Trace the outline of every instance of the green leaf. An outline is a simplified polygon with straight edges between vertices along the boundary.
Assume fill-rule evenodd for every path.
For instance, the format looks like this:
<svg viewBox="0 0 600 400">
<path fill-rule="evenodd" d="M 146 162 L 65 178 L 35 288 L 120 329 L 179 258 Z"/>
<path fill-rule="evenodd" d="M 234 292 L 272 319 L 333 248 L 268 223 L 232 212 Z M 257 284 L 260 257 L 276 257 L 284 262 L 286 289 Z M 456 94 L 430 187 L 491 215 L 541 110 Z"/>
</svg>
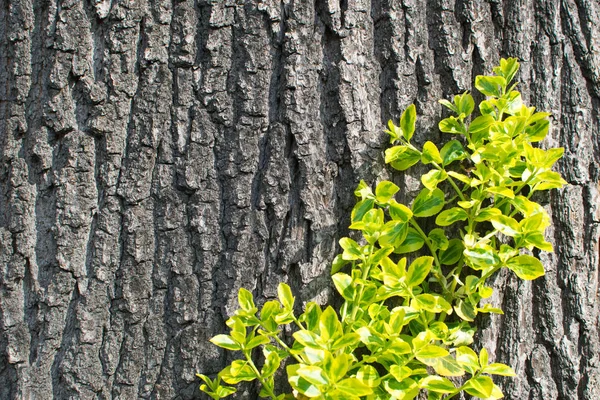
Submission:
<svg viewBox="0 0 600 400">
<path fill-rule="evenodd" d="M 227 383 L 232 384 L 236 384 L 242 381 L 251 381 L 257 378 L 257 376 L 255 372 L 246 360 L 234 360 L 232 364 L 221 371 L 220 375 L 223 380 Z"/>
<path fill-rule="evenodd" d="M 426 359 L 425 358 L 418 360 L 425 364 L 434 368 L 434 369 L 438 375 L 447 376 L 463 376 L 465 371 L 456 361 L 451 355 L 447 355 L 449 356 Z"/>
<path fill-rule="evenodd" d="M 366 385 L 360 380 L 356 378 L 348 378 L 341 381 L 337 382 L 335 386 L 337 390 L 351 395 L 358 396 L 366 396 L 372 394 L 373 390 L 367 385 Z"/>
<path fill-rule="evenodd" d="M 456 105 L 457 110 L 457 114 L 465 114 L 463 115 L 468 116 L 473 112 L 474 108 L 474 101 L 472 95 L 466 92 L 461 95 L 454 95 L 454 102 Z"/>
<path fill-rule="evenodd" d="M 331 348 L 332 352 L 342 348 L 355 346 L 360 340 L 360 336 L 358 334 L 354 333 L 348 333 L 339 338 L 332 344 Z"/>
<path fill-rule="evenodd" d="M 491 194 L 498 195 L 512 199 L 514 199 L 514 192 L 510 189 L 506 187 L 490 187 L 486 189 L 486 192 Z"/>
<path fill-rule="evenodd" d="M 479 143 L 483 139 L 487 139 L 489 135 L 488 136 L 488 132 L 491 126 L 496 122 L 494 118 L 490 115 L 481 115 L 473 120 L 469 126 L 468 130 L 474 143 Z"/>
<path fill-rule="evenodd" d="M 487 376 L 479 376 L 470 379 L 464 384 L 464 389 L 468 394 L 485 399 L 489 398 L 492 393 L 494 386 L 493 382 L 491 378 Z"/>
<path fill-rule="evenodd" d="M 424 188 L 415 199 L 412 206 L 413 215 L 419 217 L 428 217 L 436 214 L 445 206 L 444 194 L 441 190 L 436 188 L 432 191 L 426 188 Z"/>
<path fill-rule="evenodd" d="M 443 230 L 438 228 L 434 228 L 436 229 L 431 230 L 428 236 L 429 239 L 435 249 L 438 250 L 438 249 L 443 250 L 447 249 L 449 242 Z"/>
<path fill-rule="evenodd" d="M 473 268 L 479 270 L 495 266 L 499 263 L 499 259 L 494 249 L 488 245 L 484 245 L 471 249 L 465 249 L 463 253 L 464 254 L 469 265 Z"/>
<path fill-rule="evenodd" d="M 440 156 L 442 159 L 442 165 L 444 166 L 448 165 L 454 161 L 458 160 L 462 160 L 466 158 L 468 154 L 464 149 L 462 145 L 459 141 L 455 140 L 451 140 L 445 144 L 442 148 L 440 152 Z"/>
<path fill-rule="evenodd" d="M 344 266 L 348 264 L 349 260 L 344 260 L 342 254 L 339 254 L 334 257 L 334 259 L 332 263 L 331 273 L 332 275 L 336 273 L 341 270 Z"/>
<path fill-rule="evenodd" d="M 441 132 L 454 134 L 458 134 L 465 135 L 465 128 L 462 122 L 456 118 L 452 116 L 444 119 L 439 122 L 438 127 Z"/>
<path fill-rule="evenodd" d="M 439 183 L 447 179 L 448 175 L 445 170 L 440 170 L 434 169 L 425 174 L 421 176 L 421 180 L 423 184 L 427 189 L 432 190 L 436 188 Z"/>
<path fill-rule="evenodd" d="M 478 212 L 476 216 L 475 221 L 479 222 L 486 221 L 490 221 L 498 216 L 502 215 L 502 213 L 499 209 L 491 207 L 487 207 L 487 208 L 482 209 Z"/>
<path fill-rule="evenodd" d="M 292 388 L 296 390 L 300 393 L 310 398 L 320 396 L 321 392 L 317 386 L 311 383 L 296 373 L 299 368 L 299 364 L 293 364 L 287 366 L 287 370 L 288 380 Z"/>
<path fill-rule="evenodd" d="M 456 349 L 455 355 L 457 363 L 466 370 L 469 374 L 473 375 L 480 369 L 479 360 L 477 354 L 470 348 L 466 346 L 461 346 Z"/>
<path fill-rule="evenodd" d="M 527 244 L 534 246 L 544 251 L 551 252 L 553 251 L 553 246 L 548 242 L 544 238 L 543 234 L 540 232 L 527 232 L 523 237 L 523 238 Z"/>
<path fill-rule="evenodd" d="M 360 382 L 369 387 L 373 388 L 379 386 L 380 382 L 380 376 L 377 370 L 373 366 L 369 365 L 364 365 L 357 371 L 356 377 Z"/>
<path fill-rule="evenodd" d="M 331 277 L 337 290 L 344 299 L 348 301 L 353 301 L 356 294 L 355 286 L 352 283 L 352 279 L 349 275 L 342 273 L 337 273 Z"/>
<path fill-rule="evenodd" d="M 491 218 L 491 222 L 495 229 L 499 230 L 503 234 L 512 237 L 514 237 L 518 235 L 520 231 L 519 224 L 515 219 L 502 215 L 498 215 Z"/>
<path fill-rule="evenodd" d="M 240 288 L 239 292 L 238 293 L 238 302 L 242 310 L 247 311 L 251 311 L 256 308 L 253 300 L 253 296 L 251 292 L 250 292 L 244 288 Z"/>
<path fill-rule="evenodd" d="M 440 226 L 448 226 L 458 221 L 463 221 L 468 219 L 468 215 L 466 211 L 461 208 L 455 207 L 450 209 L 442 211 L 436 218 L 436 224 Z"/>
<path fill-rule="evenodd" d="M 507 103 L 505 108 L 505 112 L 511 115 L 514 115 L 518 113 L 521 109 L 523 105 L 522 98 L 521 94 L 517 91 L 511 91 L 508 96 L 507 99 Z"/>
<path fill-rule="evenodd" d="M 321 340 L 326 341 L 334 338 L 342 333 L 342 327 L 337 315 L 334 309 L 329 305 L 321 315 L 319 322 L 320 334 Z"/>
<path fill-rule="evenodd" d="M 317 344 L 318 336 L 314 333 L 309 331 L 303 330 L 295 331 L 292 336 L 293 336 L 295 340 L 303 346 L 307 347 L 316 348 L 320 348 L 319 344 Z"/>
<path fill-rule="evenodd" d="M 488 352 L 486 348 L 482 348 L 480 351 L 479 358 L 480 364 L 482 368 L 487 366 L 488 364 L 489 356 Z"/>
<path fill-rule="evenodd" d="M 413 228 L 409 227 L 407 235 L 405 239 L 400 246 L 395 248 L 394 253 L 400 254 L 412 252 L 416 251 L 422 248 L 425 242 L 421 235 Z"/>
<path fill-rule="evenodd" d="M 511 58 L 505 59 L 503 57 L 500 61 L 500 66 L 496 67 L 493 69 L 496 74 L 504 77 L 507 83 L 511 81 L 517 72 L 519 68 L 519 61 L 515 58 Z"/>
<path fill-rule="evenodd" d="M 510 376 L 516 376 L 514 370 L 510 367 L 504 364 L 500 363 L 492 363 L 483 368 L 483 372 L 489 374 L 493 375 Z"/>
<path fill-rule="evenodd" d="M 382 247 L 389 246 L 395 247 L 400 245 L 405 239 L 407 235 L 408 231 L 408 226 L 405 222 L 392 220 L 385 224 L 380 234 L 379 239 L 379 243 Z"/>
<path fill-rule="evenodd" d="M 388 120 L 388 130 L 385 131 L 390 135 L 390 143 L 393 143 L 400 138 L 400 133 L 398 129 L 395 125 L 392 120 Z"/>
<path fill-rule="evenodd" d="M 391 219 L 404 222 L 408 222 L 413 215 L 412 211 L 404 205 L 399 203 L 394 200 L 389 201 L 389 207 L 388 209 Z"/>
<path fill-rule="evenodd" d="M 262 345 L 270 343 L 270 339 L 268 336 L 262 335 L 258 334 L 260 335 L 254 337 L 254 338 L 250 339 L 244 347 L 245 350 L 250 350 Z"/>
<path fill-rule="evenodd" d="M 530 142 L 538 142 L 544 139 L 547 135 L 549 131 L 550 125 L 550 121 L 546 119 L 538 121 L 531 125 L 528 125 L 525 130 L 526 134 L 526 139 Z"/>
<path fill-rule="evenodd" d="M 321 308 L 317 303 L 313 302 L 309 302 L 306 306 L 306 310 L 299 318 L 300 321 L 306 323 L 306 328 L 311 331 L 315 331 L 318 325 L 321 313 L 322 313 Z"/>
<path fill-rule="evenodd" d="M 442 158 L 435 144 L 431 141 L 427 141 L 424 145 L 421 157 L 421 161 L 425 164 L 428 164 L 434 162 L 440 164 L 442 163 Z"/>
<path fill-rule="evenodd" d="M 414 399 L 418 394 L 420 389 L 418 385 L 414 380 L 410 378 L 406 378 L 405 380 L 399 381 L 395 379 L 391 379 L 384 381 L 384 388 L 389 394 L 393 396 L 397 399 L 408 400 Z"/>
<path fill-rule="evenodd" d="M 441 251 L 439 258 L 441 264 L 446 265 L 453 265 L 459 261 L 463 254 L 464 248 L 462 240 L 458 239 L 451 239 L 446 250 Z"/>
<path fill-rule="evenodd" d="M 351 221 L 353 222 L 362 221 L 364 215 L 372 209 L 375 203 L 375 200 L 371 198 L 367 198 L 358 202 L 354 207 L 351 214 Z"/>
<path fill-rule="evenodd" d="M 478 75 L 475 80 L 475 87 L 483 94 L 487 96 L 491 96 L 500 97 L 504 88 L 506 87 L 506 81 L 504 77 L 498 76 L 484 76 Z"/>
<path fill-rule="evenodd" d="M 439 393 L 450 393 L 455 392 L 456 388 L 452 382 L 446 378 L 441 377 L 433 375 L 429 375 L 420 381 L 420 388 Z"/>
<path fill-rule="evenodd" d="M 308 382 L 318 387 L 329 384 L 329 380 L 324 372 L 322 368 L 312 365 L 302 365 L 296 370 L 297 374 Z"/>
<path fill-rule="evenodd" d="M 362 248 L 353 240 L 347 237 L 344 237 L 339 240 L 340 245 L 344 251 L 342 256 L 344 260 L 348 260 L 350 261 L 360 259 L 362 256 Z"/>
<path fill-rule="evenodd" d="M 476 318 L 477 312 L 471 304 L 466 301 L 458 300 L 456 305 L 454 309 L 457 315 L 463 320 L 471 322 Z"/>
<path fill-rule="evenodd" d="M 442 100 L 438 100 L 438 102 L 446 107 L 452 111 L 458 114 L 458 110 L 456 106 L 449 101 L 444 99 L 440 99 Z"/>
<path fill-rule="evenodd" d="M 411 302 L 411 307 L 435 313 L 439 313 L 444 312 L 449 313 L 452 311 L 452 307 L 442 296 L 425 293 L 416 296 Z"/>
<path fill-rule="evenodd" d="M 403 135 L 406 141 L 409 142 L 413 135 L 415 130 L 416 120 L 416 108 L 414 104 L 411 104 L 403 113 L 400 120 L 400 126 L 402 130 Z"/>
<path fill-rule="evenodd" d="M 439 346 L 433 345 L 427 345 L 419 349 L 416 353 L 416 358 L 429 358 L 444 357 L 448 355 L 449 353 L 447 350 Z"/>
<path fill-rule="evenodd" d="M 376 200 L 380 203 L 386 203 L 393 198 L 394 195 L 399 191 L 399 187 L 393 183 L 389 181 L 382 181 L 377 185 L 376 190 Z"/>
<path fill-rule="evenodd" d="M 423 256 L 414 260 L 411 264 L 407 272 L 406 277 L 406 285 L 410 287 L 416 286 L 422 283 L 429 273 L 433 264 L 433 257 L 427 256 Z"/>
<path fill-rule="evenodd" d="M 217 346 L 225 349 L 234 351 L 241 350 L 241 347 L 238 342 L 234 340 L 230 335 L 219 334 L 210 339 L 210 341 Z"/>
<path fill-rule="evenodd" d="M 278 297 L 284 308 L 289 310 L 293 309 L 294 302 L 294 298 L 290 288 L 287 284 L 283 283 L 280 283 L 278 287 Z"/>
<path fill-rule="evenodd" d="M 397 170 L 402 171 L 406 170 L 420 161 L 421 156 L 419 152 L 411 149 L 407 149 L 406 151 L 402 153 L 397 157 L 393 160 L 389 162 L 392 167 Z M 386 151 L 386 158 L 387 156 L 387 149 Z"/>
<path fill-rule="evenodd" d="M 234 387 L 226 386 L 219 386 L 216 390 L 216 394 L 220 397 L 218 398 L 223 398 L 228 396 L 236 392 L 236 390 Z"/>
<path fill-rule="evenodd" d="M 511 259 L 507 261 L 506 266 L 514 272 L 516 273 L 519 278 L 526 280 L 532 280 L 544 275 L 545 273 L 544 268 L 541 262 L 536 258 L 532 256 L 528 255 L 520 255 Z"/>
<path fill-rule="evenodd" d="M 494 307 L 490 304 L 486 304 L 482 307 L 478 307 L 477 310 L 479 312 L 483 313 L 487 313 L 504 314 L 504 313 L 501 308 Z"/>
</svg>

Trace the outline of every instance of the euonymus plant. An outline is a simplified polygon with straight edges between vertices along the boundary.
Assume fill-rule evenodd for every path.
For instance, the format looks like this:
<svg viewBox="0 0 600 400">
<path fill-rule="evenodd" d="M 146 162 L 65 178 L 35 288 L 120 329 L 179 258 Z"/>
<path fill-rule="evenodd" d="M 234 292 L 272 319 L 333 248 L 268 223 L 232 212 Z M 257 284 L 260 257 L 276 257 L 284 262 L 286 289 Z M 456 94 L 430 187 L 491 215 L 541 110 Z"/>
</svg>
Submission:
<svg viewBox="0 0 600 400">
<path fill-rule="evenodd" d="M 402 114 L 398 127 L 389 121 L 390 146 L 385 152 L 385 162 L 401 172 L 420 162 L 431 168 L 420 178 L 424 187 L 409 207 L 394 200 L 399 187 L 389 181 L 379 182 L 374 191 L 364 182 L 360 183 L 355 193 L 359 199 L 351 214 L 351 229 L 361 231 L 362 239 L 358 242 L 346 236 L 339 241 L 343 251 L 332 263 L 333 283 L 344 301 L 339 311 L 310 301 L 298 317 L 294 312 L 294 296 L 286 284 L 279 284 L 278 300 L 267 301 L 259 311 L 250 292 L 242 288 L 239 292 L 239 309 L 227 322 L 231 333 L 214 336 L 211 341 L 218 346 L 238 353 L 242 356 L 221 371 L 214 380 L 202 374 L 197 375 L 205 382 L 200 389 L 216 400 L 235 393 L 234 383 L 257 380 L 261 385 L 260 396 L 275 399 L 412 399 L 425 390 L 429 399 L 451 399 L 462 391 L 479 398 L 496 400 L 504 395 L 493 382 L 492 375 L 514 376 L 513 369 L 503 364 L 489 362 L 487 350 L 473 351 L 474 320 L 479 313 L 503 313 L 500 309 L 484 301 L 494 292 L 485 282 L 500 268 L 508 268 L 521 279 L 532 280 L 544 274 L 544 268 L 533 250 L 552 251 L 552 247 L 543 236 L 551 220 L 543 207 L 531 199 L 536 192 L 561 187 L 566 183 L 551 167 L 563 154 L 563 148 L 543 150 L 532 145 L 546 137 L 549 127 L 548 114 L 524 105 L 520 94 L 511 82 L 519 67 L 517 59 L 502 59 L 493 76 L 476 76 L 475 87 L 487 98 L 479 104 L 479 116 L 471 117 L 476 105 L 470 93 L 455 96 L 453 101 L 439 101 L 454 114 L 438 123 L 440 131 L 457 136 L 439 148 L 429 140 L 420 149 L 410 142 L 415 129 L 416 112 L 413 104 Z M 277 393 L 274 383 L 274 375 L 284 362 L 292 394 Z M 293 324 L 293 342 L 288 343 L 280 337 L 283 325 Z"/>
</svg>

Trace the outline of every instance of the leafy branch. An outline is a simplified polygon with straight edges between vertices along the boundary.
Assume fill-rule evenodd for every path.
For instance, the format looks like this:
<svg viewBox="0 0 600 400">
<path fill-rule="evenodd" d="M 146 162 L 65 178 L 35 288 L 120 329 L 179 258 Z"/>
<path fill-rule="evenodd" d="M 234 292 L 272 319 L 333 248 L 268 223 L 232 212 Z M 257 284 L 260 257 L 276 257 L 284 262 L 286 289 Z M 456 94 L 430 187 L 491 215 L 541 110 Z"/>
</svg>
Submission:
<svg viewBox="0 0 600 400">
<path fill-rule="evenodd" d="M 280 283 L 277 300 L 267 301 L 259 311 L 250 292 L 241 288 L 238 297 L 240 308 L 227 322 L 231 332 L 210 339 L 216 345 L 244 356 L 221 371 L 214 380 L 198 373 L 204 384 L 199 388 L 215 400 L 235 393 L 234 385 L 242 381 L 259 380 L 261 387 L 260 396 L 275 399 L 412 399 L 425 389 L 430 400 L 451 399 L 462 391 L 482 399 L 498 399 L 504 396 L 491 375 L 515 376 L 513 370 L 504 364 L 490 362 L 485 348 L 477 354 L 471 347 L 475 330 L 472 323 L 479 313 L 502 313 L 501 309 L 481 301 L 494 293 L 485 283 L 498 269 L 507 268 L 522 279 L 531 280 L 544 275 L 544 268 L 531 250 L 553 251 L 543 236 L 551 220 L 543 207 L 530 199 L 534 192 L 563 187 L 566 182 L 551 167 L 563 154 L 563 148 L 543 150 L 532 145 L 546 137 L 549 127 L 548 114 L 524 105 L 520 94 L 511 82 L 519 67 L 517 59 L 502 59 L 493 76 L 477 76 L 474 86 L 487 98 L 479 104 L 479 115 L 471 118 L 476 106 L 469 92 L 439 102 L 454 113 L 438 123 L 440 131 L 458 136 L 439 148 L 428 140 L 420 150 L 410 142 L 417 126 L 415 105 L 408 106 L 397 125 L 388 122 L 391 147 L 385 151 L 385 162 L 401 172 L 420 162 L 433 168 L 421 177 L 423 188 L 409 207 L 396 201 L 394 197 L 401 188 L 389 181 L 378 182 L 374 190 L 362 180 L 354 193 L 360 198 L 352 211 L 350 228 L 363 233 L 360 243 L 346 236 L 339 241 L 343 251 L 332 262 L 332 280 L 344 303 L 338 311 L 309 301 L 299 318 L 294 315 L 294 297 L 288 285 Z M 274 374 L 289 357 L 286 370 L 292 393 L 275 393 Z M 296 328 L 291 348 L 279 337 L 282 327 L 291 324 Z M 427 232 L 421 220 L 434 217 L 437 226 Z M 262 364 L 259 369 L 253 356 L 258 348 L 262 349 Z M 463 377 L 458 387 L 448 377 Z M 410 263 L 404 254 L 415 254 Z M 420 255 L 424 246 L 428 254 Z"/>
</svg>

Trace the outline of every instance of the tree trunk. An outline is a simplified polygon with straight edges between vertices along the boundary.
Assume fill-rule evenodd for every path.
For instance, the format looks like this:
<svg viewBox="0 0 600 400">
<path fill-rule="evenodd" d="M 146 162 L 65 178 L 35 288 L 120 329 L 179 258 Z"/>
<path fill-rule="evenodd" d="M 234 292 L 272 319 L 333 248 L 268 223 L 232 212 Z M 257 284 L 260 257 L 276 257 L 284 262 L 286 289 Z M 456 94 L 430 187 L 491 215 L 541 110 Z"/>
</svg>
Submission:
<svg viewBox="0 0 600 400">
<path fill-rule="evenodd" d="M 559 169 L 570 185 L 545 199 L 555 225 L 547 233 L 557 252 L 541 255 L 548 274 L 532 283 L 501 273 L 495 280 L 498 295 L 493 300 L 506 314 L 482 321 L 479 338 L 497 360 L 513 366 L 519 376 L 501 381 L 507 399 L 600 399 L 599 279 L 600 39 L 600 4 L 589 0 L 347 0 L 179 1 L 151 0 L 0 0 L 0 323 L 0 399 L 143 399 L 201 398 L 195 372 L 216 373 L 225 365 L 227 355 L 206 340 L 225 329 L 224 321 L 235 308 L 239 286 L 249 288 L 261 302 L 274 296 L 279 281 L 288 281 L 298 298 L 327 300 L 333 294 L 329 271 L 339 238 L 347 233 L 354 189 L 360 178 L 369 182 L 393 176 L 383 166 L 384 124 L 414 101 L 419 115 L 416 143 L 448 141 L 436 128 L 443 111 L 436 100 L 471 89 L 475 75 L 489 72 L 502 55 L 521 59 L 520 86 L 526 102 L 552 114 L 554 127 L 544 145 L 566 147 Z M 401 199 L 408 203 L 419 187 L 419 170 L 391 177 L 403 188 Z M 238 398 L 257 398 L 251 386 Z"/>
</svg>

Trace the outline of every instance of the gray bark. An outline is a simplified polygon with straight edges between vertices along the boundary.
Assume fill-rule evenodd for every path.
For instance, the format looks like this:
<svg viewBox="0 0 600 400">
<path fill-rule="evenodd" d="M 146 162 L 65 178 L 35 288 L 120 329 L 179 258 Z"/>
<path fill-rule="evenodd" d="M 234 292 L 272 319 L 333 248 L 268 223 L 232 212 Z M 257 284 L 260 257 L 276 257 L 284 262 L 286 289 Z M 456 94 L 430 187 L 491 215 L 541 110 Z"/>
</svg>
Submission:
<svg viewBox="0 0 600 400">
<path fill-rule="evenodd" d="M 518 77 L 525 101 L 553 114 L 554 127 L 544 145 L 566 147 L 559 168 L 570 186 L 545 198 L 555 226 L 547 233 L 557 253 L 542 256 L 548 274 L 531 284 L 506 273 L 495 278 L 498 295 L 493 299 L 506 313 L 481 322 L 480 339 L 496 359 L 514 366 L 519 377 L 501 381 L 507 399 L 600 399 L 599 274 L 600 3 L 587 0 L 368 0 L 316 1 L 0 0 L 0 399 L 67 399 L 201 398 L 195 372 L 217 373 L 228 359 L 206 339 L 225 330 L 224 321 L 235 308 L 238 287 L 251 289 L 259 301 L 274 297 L 278 281 L 288 282 L 300 299 L 331 297 L 330 262 L 338 251 L 337 240 L 346 234 L 355 186 L 361 178 L 369 182 L 391 177 L 383 165 L 384 123 L 415 101 L 419 114 L 417 143 L 448 141 L 435 128 L 443 112 L 436 100 L 471 89 L 475 75 L 489 72 L 502 55 L 518 57 L 523 65 Z M 418 188 L 418 170 L 391 178 L 403 187 L 401 200 L 409 201 Z M 240 398 L 255 398 L 252 386 Z"/>
</svg>

